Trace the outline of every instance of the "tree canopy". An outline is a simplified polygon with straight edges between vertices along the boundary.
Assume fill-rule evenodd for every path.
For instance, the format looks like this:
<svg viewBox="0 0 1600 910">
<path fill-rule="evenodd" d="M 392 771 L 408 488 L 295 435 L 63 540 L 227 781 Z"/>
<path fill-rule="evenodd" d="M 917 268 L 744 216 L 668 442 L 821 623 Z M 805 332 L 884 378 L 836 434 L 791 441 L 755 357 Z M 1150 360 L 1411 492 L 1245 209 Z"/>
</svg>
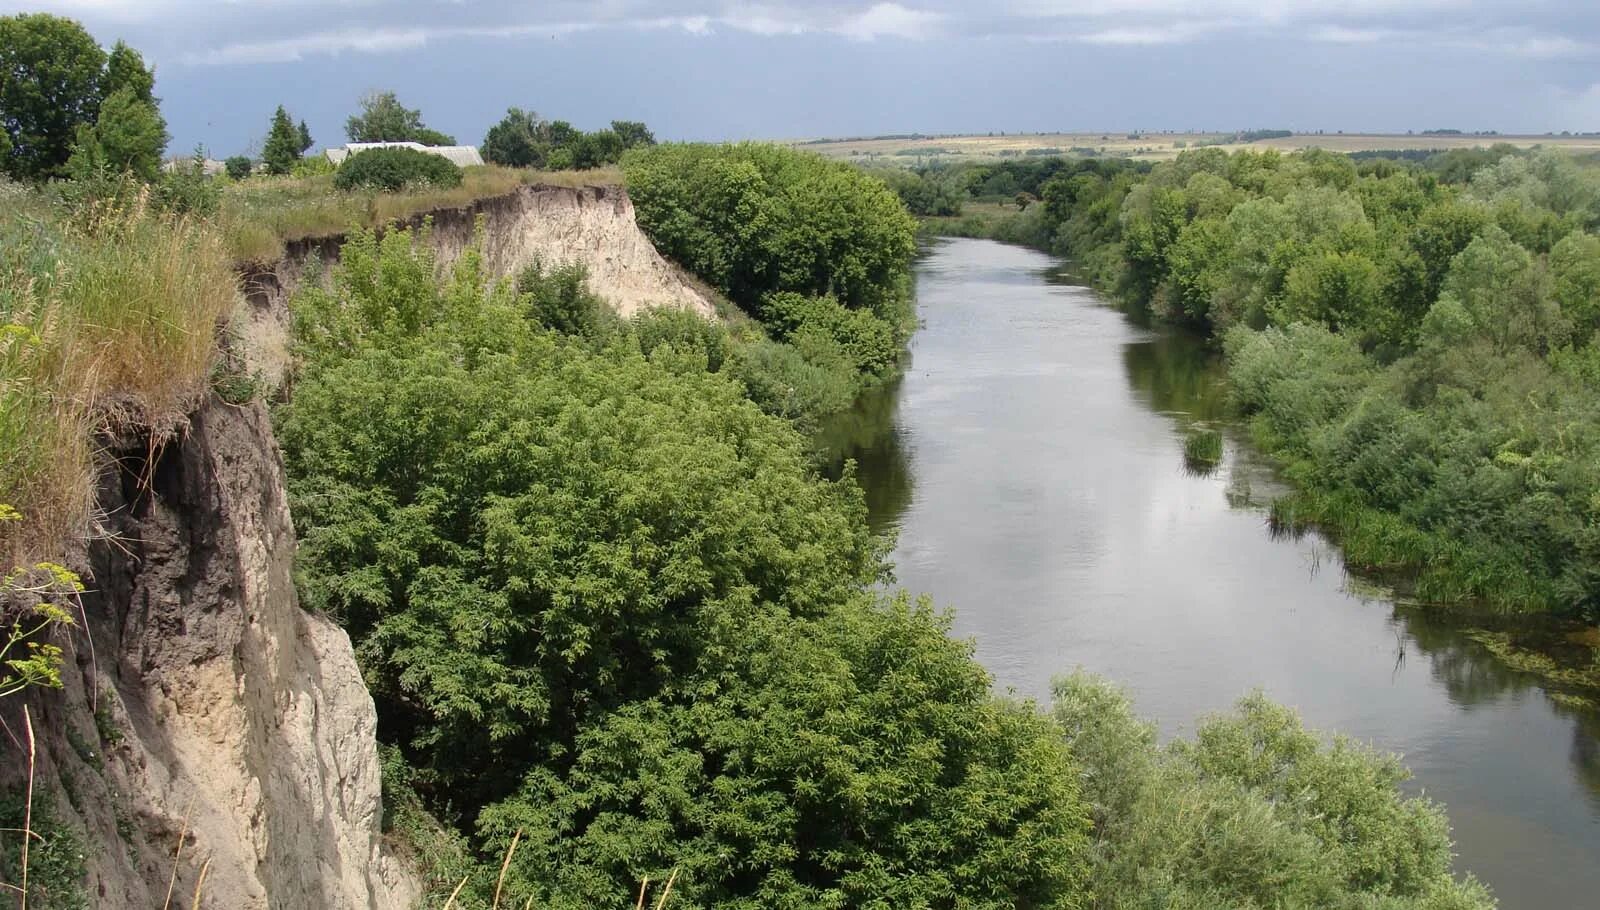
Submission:
<svg viewBox="0 0 1600 910">
<path fill-rule="evenodd" d="M 390 142 L 413 141 L 428 145 L 455 145 L 455 138 L 426 127 L 422 122 L 420 109 L 404 108 L 393 91 L 377 91 L 365 95 L 360 101 L 360 111 L 347 119 L 346 132 L 349 139 L 355 142 Z"/>
<path fill-rule="evenodd" d="M 62 174 L 81 126 L 94 126 L 105 94 L 107 55 L 78 22 L 47 14 L 20 14 L 0 18 L 0 107 L 0 126 L 6 134 L 9 147 L 3 161 L 8 175 L 21 179 L 41 179 Z M 116 79 L 127 78 L 120 64 Z"/>
</svg>

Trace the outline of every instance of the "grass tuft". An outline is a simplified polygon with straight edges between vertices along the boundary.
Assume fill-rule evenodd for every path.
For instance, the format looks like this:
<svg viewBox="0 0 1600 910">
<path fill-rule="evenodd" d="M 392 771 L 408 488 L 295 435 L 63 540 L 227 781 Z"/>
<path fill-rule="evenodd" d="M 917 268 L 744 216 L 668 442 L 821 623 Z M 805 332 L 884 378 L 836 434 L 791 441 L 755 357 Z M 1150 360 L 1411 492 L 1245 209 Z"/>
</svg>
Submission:
<svg viewBox="0 0 1600 910">
<path fill-rule="evenodd" d="M 1201 429 L 1192 431 L 1186 436 L 1184 444 L 1184 458 L 1187 469 L 1199 473 L 1211 473 L 1220 463 L 1223 456 L 1223 440 L 1219 431 L 1212 429 Z"/>
</svg>

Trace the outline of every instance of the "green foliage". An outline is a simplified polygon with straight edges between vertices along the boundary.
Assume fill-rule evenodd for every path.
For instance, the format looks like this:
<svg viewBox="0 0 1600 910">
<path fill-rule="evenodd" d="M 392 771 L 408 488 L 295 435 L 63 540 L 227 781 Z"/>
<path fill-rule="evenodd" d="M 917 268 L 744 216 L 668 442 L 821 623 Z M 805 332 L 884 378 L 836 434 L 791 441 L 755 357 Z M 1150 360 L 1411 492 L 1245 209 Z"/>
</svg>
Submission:
<svg viewBox="0 0 1600 910">
<path fill-rule="evenodd" d="M 294 301 L 300 373 L 294 398 L 276 412 L 302 548 L 299 570 L 306 603 L 339 616 L 353 637 L 391 746 L 385 760 L 390 824 L 424 832 L 423 843 L 453 842 L 406 812 L 429 812 L 470 839 L 477 863 L 466 905 L 485 900 L 512 834 L 523 834 L 509 877 L 510 906 L 623 906 L 641 879 L 681 870 L 675 892 L 693 906 L 1079 906 L 1083 820 L 1073 768 L 1049 725 L 1028 708 L 991 700 L 988 679 L 929 607 L 871 593 L 884 574 L 882 541 L 870 535 L 858 486 L 816 478 L 804 438 L 749 403 L 735 365 L 754 346 L 795 350 L 764 338 L 732 347 L 726 330 L 680 312 L 643 315 L 620 334 L 564 335 L 545 326 L 582 327 L 570 273 L 537 271 L 515 283 L 490 283 L 472 251 L 444 279 L 407 231 L 352 239 L 327 289 L 308 285 Z"/>
<path fill-rule="evenodd" d="M 682 263 L 749 311 L 758 312 L 762 298 L 780 290 L 835 298 L 848 309 L 866 309 L 890 323 L 903 340 L 910 324 L 908 281 L 916 227 L 887 186 L 845 165 L 803 152 L 772 145 L 742 144 L 725 146 L 663 145 L 631 152 L 624 164 L 641 225 L 666 255 Z"/>
<path fill-rule="evenodd" d="M 547 168 L 557 170 L 571 168 L 590 169 L 617 163 L 625 150 L 656 144 L 653 135 L 643 123 L 631 121 L 613 121 L 611 129 L 584 134 L 564 122 L 547 122 L 533 112 L 511 107 L 503 119 L 489 130 L 483 143 L 482 152 L 486 161 L 511 167 Z"/>
<path fill-rule="evenodd" d="M 732 336 L 722 325 L 685 310 L 658 308 L 642 312 L 631 319 L 630 330 L 645 357 L 652 358 L 658 350 L 671 349 L 677 356 L 694 356 L 697 362 L 703 357 L 703 368 L 709 372 L 719 372 L 732 355 L 734 348 Z"/>
<path fill-rule="evenodd" d="M 1190 432 L 1184 439 L 1184 457 L 1187 465 L 1194 470 L 1207 471 L 1214 468 L 1221 462 L 1223 455 L 1223 441 L 1219 431 L 1212 429 L 1200 429 Z"/>
<path fill-rule="evenodd" d="M 1494 907 L 1494 901 L 1478 882 L 1453 880 L 1447 822 L 1441 808 L 1423 798 L 1405 798 L 1398 786 L 1410 776 L 1396 759 L 1340 737 L 1327 745 L 1291 712 L 1257 694 L 1242 699 L 1232 713 L 1204 719 L 1193 738 L 1157 747 L 1154 727 L 1134 718 L 1127 694 L 1102 680 L 1080 673 L 1055 682 L 1055 714 L 1082 769 L 1083 791 L 1094 821 L 1089 885 L 1104 908 L 1384 908 L 1390 910 Z"/>
<path fill-rule="evenodd" d="M 547 270 L 540 263 L 534 263 L 523 270 L 517 277 L 516 290 L 527 299 L 526 318 L 537 324 L 566 335 L 599 338 L 609 334 L 620 322 L 607 303 L 587 290 L 587 271 L 580 265 L 566 265 Z"/>
<path fill-rule="evenodd" d="M 455 145 L 454 138 L 422 125 L 420 110 L 404 108 L 393 91 L 380 91 L 367 94 L 360 101 L 360 112 L 347 118 L 346 133 L 352 142 L 394 142 L 415 141 L 427 145 Z M 297 144 L 301 138 L 297 129 L 295 135 Z M 305 146 L 297 146 L 297 152 L 303 150 Z"/>
<path fill-rule="evenodd" d="M 304 120 L 301 120 L 296 129 L 299 155 L 303 155 L 313 147 L 314 141 L 307 125 Z"/>
<path fill-rule="evenodd" d="M 153 198 L 157 206 L 167 212 L 210 216 L 219 212 L 221 201 L 221 189 L 217 180 L 205 172 L 205 153 L 198 149 L 193 157 L 175 160 L 154 186 Z"/>
<path fill-rule="evenodd" d="M 154 96 L 154 72 L 145 65 L 142 55 L 119 39 L 108 54 L 105 75 L 102 86 L 103 94 L 107 97 L 124 90 L 128 91 L 134 99 L 155 107 L 158 101 Z"/>
<path fill-rule="evenodd" d="M 168 139 L 165 122 L 153 103 L 140 99 L 132 88 L 122 88 L 104 98 L 94 127 L 80 127 L 72 157 L 68 165 L 69 172 L 78 175 L 98 169 L 106 169 L 114 173 L 130 173 L 146 183 L 158 180 L 161 161 Z"/>
<path fill-rule="evenodd" d="M 240 180 L 247 179 L 253 173 L 253 163 L 250 158 L 237 154 L 226 159 L 224 164 L 227 175 L 234 180 Z"/>
<path fill-rule="evenodd" d="M 6 174 L 17 179 L 38 180 L 62 174 L 81 127 L 94 124 L 105 93 L 102 84 L 107 55 L 77 21 L 40 13 L 0 17 L 0 105 L 0 128 L 7 134 Z"/>
<path fill-rule="evenodd" d="M 687 905 L 703 907 L 1016 906 L 1083 907 L 1085 895 L 1076 874 L 1085 834 L 1073 766 L 1050 726 L 1028 706 L 995 702 L 966 645 L 948 639 L 946 621 L 902 598 L 883 605 L 839 610 L 811 623 L 778 622 L 753 631 L 750 651 L 720 670 L 719 696 L 682 704 L 653 700 L 620 709 L 580 735 L 570 771 L 534 770 L 515 798 L 485 813 L 480 826 L 491 843 L 504 843 L 519 829 L 526 838 L 513 864 L 512 894 L 532 894 L 540 907 L 621 906 L 616 883 L 643 873 L 657 879 L 678 868 L 677 893 Z"/>
<path fill-rule="evenodd" d="M 86 870 L 84 837 L 67 823 L 60 820 L 52 797 L 35 791 L 31 814 L 31 827 L 34 837 L 28 851 L 28 892 L 25 906 L 39 910 L 87 910 L 91 905 L 85 889 Z M 24 793 L 0 794 L 0 882 L 12 884 L 21 882 L 21 844 L 28 808 Z"/>
<path fill-rule="evenodd" d="M 367 149 L 353 154 L 340 165 L 334 176 L 334 187 L 343 190 L 366 188 L 395 191 L 411 186 L 423 185 L 441 188 L 452 188 L 460 185 L 463 178 L 461 168 L 443 156 L 411 148 L 393 147 Z"/>
<path fill-rule="evenodd" d="M 302 150 L 299 133 L 285 108 L 281 105 L 275 110 L 267 139 L 263 147 L 263 161 L 267 173 L 274 175 L 285 175 L 290 173 L 296 162 L 300 159 Z"/>
<path fill-rule="evenodd" d="M 896 196 L 881 182 L 814 155 L 780 147 L 748 144 L 732 146 L 665 145 L 631 152 L 625 164 L 641 223 L 662 249 L 722 291 L 765 325 L 773 338 L 745 338 L 735 348 L 731 370 L 763 410 L 811 426 L 820 416 L 846 409 L 866 386 L 896 373 L 913 321 L 909 289 L 909 262 L 914 249 L 914 226 Z"/>
</svg>

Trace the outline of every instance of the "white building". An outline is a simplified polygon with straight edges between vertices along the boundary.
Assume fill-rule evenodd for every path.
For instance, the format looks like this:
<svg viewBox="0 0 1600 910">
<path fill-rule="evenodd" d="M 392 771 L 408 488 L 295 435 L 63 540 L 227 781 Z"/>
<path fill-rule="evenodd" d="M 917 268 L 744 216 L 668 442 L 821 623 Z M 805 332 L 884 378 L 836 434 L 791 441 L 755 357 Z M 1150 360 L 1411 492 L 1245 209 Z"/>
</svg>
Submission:
<svg viewBox="0 0 1600 910">
<path fill-rule="evenodd" d="M 351 155 L 364 150 L 379 148 L 408 148 L 442 156 L 461 167 L 485 165 L 476 146 L 428 146 L 415 142 L 406 142 L 380 142 L 348 143 L 344 146 L 325 149 L 325 154 L 329 161 L 337 166 Z"/>
</svg>

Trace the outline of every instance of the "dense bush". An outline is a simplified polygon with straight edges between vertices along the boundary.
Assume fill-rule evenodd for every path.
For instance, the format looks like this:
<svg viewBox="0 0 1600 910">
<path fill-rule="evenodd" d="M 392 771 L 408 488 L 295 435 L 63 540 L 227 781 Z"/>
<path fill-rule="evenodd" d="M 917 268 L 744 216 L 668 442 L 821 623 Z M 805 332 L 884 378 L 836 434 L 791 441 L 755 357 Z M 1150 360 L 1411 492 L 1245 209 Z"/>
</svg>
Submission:
<svg viewBox="0 0 1600 910">
<path fill-rule="evenodd" d="M 807 153 L 773 145 L 744 144 L 727 146 L 663 145 L 631 152 L 624 164 L 641 225 L 665 254 L 683 264 L 750 312 L 758 312 L 763 297 L 784 290 L 814 297 L 831 296 L 848 309 L 865 309 L 887 322 L 903 342 L 912 323 L 909 293 L 909 271 L 916 227 L 893 192 L 883 184 L 846 165 Z"/>
<path fill-rule="evenodd" d="M 1101 908 L 1204 908 L 1338 910 L 1485 910 L 1495 903 L 1478 882 L 1453 880 L 1451 844 L 1443 809 L 1423 798 L 1406 798 L 1398 787 L 1409 775 L 1396 759 L 1339 737 L 1327 745 L 1292 713 L 1257 694 L 1241 699 L 1233 713 L 1204 719 L 1192 738 L 1157 746 L 1155 727 L 1134 717 L 1127 695 L 1105 681 L 1079 673 L 1056 682 L 1054 714 L 1082 768 L 1083 792 L 1094 822 L 1089 884 Z"/>
<path fill-rule="evenodd" d="M 367 149 L 353 154 L 340 165 L 334 176 L 334 185 L 340 189 L 371 188 L 394 191 L 413 185 L 429 185 L 441 188 L 458 187 L 463 179 L 461 169 L 451 161 L 439 155 L 403 147 Z"/>
<path fill-rule="evenodd" d="M 526 301 L 526 318 L 539 325 L 567 335 L 595 338 L 603 337 L 619 324 L 616 313 L 605 302 L 588 290 L 586 269 L 573 263 L 546 270 L 541 263 L 534 263 L 523 270 L 516 278 L 516 288 Z"/>
</svg>

